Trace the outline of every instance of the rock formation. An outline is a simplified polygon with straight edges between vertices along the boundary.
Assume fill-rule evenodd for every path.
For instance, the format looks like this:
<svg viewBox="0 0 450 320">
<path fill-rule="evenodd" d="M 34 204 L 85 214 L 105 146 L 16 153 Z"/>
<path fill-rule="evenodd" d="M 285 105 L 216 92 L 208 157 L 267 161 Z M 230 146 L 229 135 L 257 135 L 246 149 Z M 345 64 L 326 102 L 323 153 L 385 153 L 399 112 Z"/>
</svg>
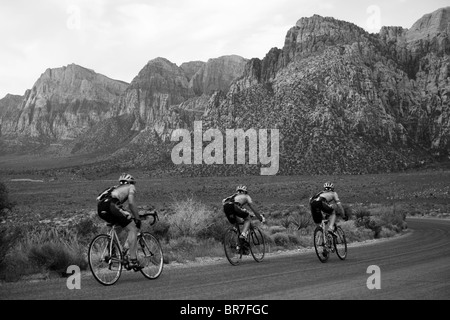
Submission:
<svg viewBox="0 0 450 320">
<path fill-rule="evenodd" d="M 1 136 L 27 136 L 74 140 L 72 152 L 84 153 L 106 148 L 110 150 L 109 159 L 115 159 L 125 166 L 158 167 L 163 171 L 202 175 L 258 174 L 260 165 L 230 166 L 172 166 L 170 158 L 170 134 L 176 128 L 192 128 L 194 120 L 203 120 L 203 128 L 234 129 L 280 129 L 280 174 L 327 173 L 364 173 L 397 171 L 415 167 L 435 159 L 449 156 L 450 144 L 449 70 L 450 56 L 450 6 L 423 16 L 409 29 L 398 27 L 383 27 L 378 34 L 370 34 L 354 24 L 328 17 L 314 16 L 301 19 L 287 32 L 283 48 L 272 48 L 263 59 L 247 59 L 237 56 L 225 56 L 208 60 L 188 62 L 179 66 L 163 58 L 151 59 L 130 84 L 109 79 L 94 72 L 74 65 L 46 71 L 21 101 L 20 97 L 8 97 L 0 101 Z"/>
</svg>

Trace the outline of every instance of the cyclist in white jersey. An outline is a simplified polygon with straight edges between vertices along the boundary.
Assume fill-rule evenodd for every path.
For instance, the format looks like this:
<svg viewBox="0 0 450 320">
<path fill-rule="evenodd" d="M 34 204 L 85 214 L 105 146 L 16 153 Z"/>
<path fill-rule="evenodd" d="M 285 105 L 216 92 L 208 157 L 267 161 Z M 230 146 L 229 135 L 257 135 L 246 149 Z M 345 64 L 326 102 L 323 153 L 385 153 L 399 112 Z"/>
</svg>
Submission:
<svg viewBox="0 0 450 320">
<path fill-rule="evenodd" d="M 323 216 L 322 212 L 324 212 L 329 220 L 328 230 L 334 233 L 334 226 L 336 218 L 336 207 L 338 207 L 342 215 L 344 215 L 344 210 L 338 195 L 334 190 L 334 185 L 327 181 L 324 185 L 324 190 L 320 192 L 314 196 L 310 199 L 310 204 L 311 212 L 313 219 L 316 224 L 320 224 L 322 222 Z"/>
<path fill-rule="evenodd" d="M 251 223 L 250 214 L 243 206 L 248 205 L 253 212 L 260 221 L 264 223 L 265 221 L 264 216 L 259 213 L 254 206 L 251 198 L 248 194 L 247 186 L 237 186 L 236 193 L 222 201 L 223 205 L 224 211 L 230 223 L 236 223 L 236 218 L 244 220 L 244 225 L 240 237 L 241 239 L 245 239 L 246 237 Z"/>
<path fill-rule="evenodd" d="M 141 225 L 141 221 L 135 199 L 136 190 L 134 177 L 129 174 L 122 174 L 119 178 L 119 185 L 115 187 L 107 197 L 98 203 L 98 213 L 100 217 L 109 223 L 116 224 L 127 230 L 128 230 L 128 236 L 124 246 L 126 250 L 129 249 L 130 266 L 138 270 L 140 267 L 137 257 L 137 235 Z M 123 205 L 128 200 L 128 207 L 131 212 L 124 210 Z"/>
</svg>

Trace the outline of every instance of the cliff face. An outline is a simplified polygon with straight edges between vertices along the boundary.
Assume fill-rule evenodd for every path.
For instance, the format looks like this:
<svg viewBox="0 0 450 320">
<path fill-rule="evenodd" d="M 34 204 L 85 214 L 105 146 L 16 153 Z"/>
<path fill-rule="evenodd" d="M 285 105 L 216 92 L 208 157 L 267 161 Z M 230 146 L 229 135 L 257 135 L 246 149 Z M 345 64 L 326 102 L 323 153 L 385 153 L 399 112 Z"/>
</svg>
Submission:
<svg viewBox="0 0 450 320">
<path fill-rule="evenodd" d="M 380 33 L 380 38 L 387 53 L 408 76 L 413 87 L 409 92 L 412 102 L 409 111 L 411 121 L 405 125 L 414 133 L 414 141 L 425 143 L 425 147 L 440 152 L 449 150 L 450 116 L 449 104 L 450 92 L 450 71 L 450 6 L 425 15 L 414 24 L 409 30 L 400 28 L 383 28 Z"/>
<path fill-rule="evenodd" d="M 243 77 L 234 83 L 228 94 L 209 107 L 205 121 L 209 127 L 232 128 L 278 128 L 282 136 L 280 151 L 281 173 L 354 173 L 383 172 L 408 168 L 429 160 L 428 154 L 442 155 L 449 153 L 450 123 L 449 90 L 448 7 L 420 19 L 411 30 L 394 27 L 384 27 L 378 35 L 369 34 L 355 25 L 334 19 L 317 16 L 300 19 L 295 26 L 288 31 L 284 48 L 273 48 L 263 60 L 253 59 L 247 64 Z M 257 173 L 256 167 L 250 172 Z"/>
<path fill-rule="evenodd" d="M 234 80 L 242 76 L 247 60 L 239 56 L 225 56 L 215 59 L 211 59 L 201 68 L 194 75 L 190 81 L 190 86 L 196 95 L 200 95 L 205 94 L 209 95 L 217 91 L 221 91 L 226 92 Z"/>
<path fill-rule="evenodd" d="M 23 96 L 14 95 L 8 94 L 2 99 L 0 99 L 0 138 L 4 133 L 14 132 L 15 126 L 17 122 L 20 115 L 20 104 L 23 100 Z"/>
<path fill-rule="evenodd" d="M 75 66 L 46 71 L 31 90 L 27 91 L 21 102 L 19 96 L 0 100 L 1 135 L 47 136 L 60 139 L 69 138 L 76 139 L 72 152 L 89 152 L 108 147 L 109 157 L 127 166 L 161 166 L 166 170 L 180 170 L 194 175 L 217 174 L 259 173 L 259 166 L 190 166 L 173 168 L 170 157 L 172 144 L 168 143 L 172 130 L 179 128 L 192 128 L 194 120 L 202 120 L 204 131 L 210 128 L 227 129 L 280 129 L 280 174 L 388 172 L 410 168 L 432 160 L 431 155 L 449 156 L 450 146 L 450 65 L 450 6 L 424 16 L 409 29 L 398 27 L 383 27 L 379 34 L 371 34 L 351 23 L 317 15 L 301 19 L 287 32 L 283 48 L 272 48 L 263 59 L 246 59 L 236 56 L 225 56 L 209 60 L 188 62 L 178 66 L 163 58 L 152 59 L 129 85 L 96 74 L 92 71 Z"/>
<path fill-rule="evenodd" d="M 216 91 L 228 91 L 231 84 L 238 76 L 242 75 L 246 60 L 237 56 L 226 56 L 215 59 L 211 59 L 205 63 L 198 62 L 184 63 L 180 67 L 164 58 L 158 58 L 150 61 L 132 82 L 121 98 L 119 104 L 113 111 L 114 116 L 129 114 L 135 115 L 135 122 L 131 130 L 140 131 L 154 130 L 161 136 L 167 136 L 173 129 L 190 125 L 197 115 L 201 115 L 211 94 Z"/>
<path fill-rule="evenodd" d="M 23 99 L 15 110 L 15 117 L 2 116 L 2 135 L 16 136 L 44 137 L 50 139 L 73 139 L 92 125 L 110 116 L 110 109 L 117 101 L 128 85 L 124 82 L 113 80 L 89 70 L 76 65 L 70 65 L 66 67 L 55 69 L 49 69 L 40 77 L 31 90 L 27 90 Z"/>
<path fill-rule="evenodd" d="M 156 130 L 162 134 L 167 125 L 172 124 L 176 126 L 176 115 L 172 108 L 195 96 L 193 92 L 189 87 L 189 83 L 185 74 L 181 68 L 164 58 L 158 58 L 149 62 L 140 72 L 131 83 L 121 98 L 119 104 L 113 109 L 113 115 L 118 116 L 126 114 L 131 114 L 135 116 L 135 122 L 131 130 L 138 131 L 152 129 Z"/>
</svg>

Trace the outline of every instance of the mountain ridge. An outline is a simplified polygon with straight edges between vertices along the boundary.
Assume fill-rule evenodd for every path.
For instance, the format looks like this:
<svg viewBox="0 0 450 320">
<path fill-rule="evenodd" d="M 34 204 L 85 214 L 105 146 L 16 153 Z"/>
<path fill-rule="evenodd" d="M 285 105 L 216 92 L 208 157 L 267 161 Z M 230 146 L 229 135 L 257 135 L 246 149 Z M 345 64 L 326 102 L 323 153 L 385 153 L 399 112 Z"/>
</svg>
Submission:
<svg viewBox="0 0 450 320">
<path fill-rule="evenodd" d="M 168 157 L 173 146 L 170 140 L 171 132 L 178 128 L 192 129 L 194 120 L 203 120 L 205 130 L 209 128 L 277 128 L 281 131 L 280 174 L 315 173 L 366 173 L 404 170 L 434 160 L 430 155 L 446 157 L 450 148 L 449 71 L 449 56 L 450 48 L 448 20 L 450 6 L 425 15 L 409 29 L 398 27 L 382 27 L 379 33 L 371 34 L 352 23 L 318 15 L 299 19 L 295 25 L 287 31 L 283 48 L 272 48 L 263 59 L 255 58 L 247 59 L 232 55 L 201 61 L 186 62 L 179 66 L 161 57 L 149 61 L 129 85 L 112 84 L 123 89 L 104 108 L 104 118 L 98 117 L 72 135 L 64 134 L 64 138 L 75 139 L 73 153 L 99 151 L 106 146 L 114 151 L 114 141 L 120 142 L 110 158 L 127 166 L 195 175 L 227 174 L 255 174 L 260 166 L 174 166 Z M 13 128 L 12 121 L 4 121 L 0 108 L 0 128 Z M 30 118 L 30 111 L 18 119 Z M 64 88 L 68 90 L 64 98 L 70 97 L 70 88 Z M 332 141 L 338 147 L 334 151 Z"/>
</svg>

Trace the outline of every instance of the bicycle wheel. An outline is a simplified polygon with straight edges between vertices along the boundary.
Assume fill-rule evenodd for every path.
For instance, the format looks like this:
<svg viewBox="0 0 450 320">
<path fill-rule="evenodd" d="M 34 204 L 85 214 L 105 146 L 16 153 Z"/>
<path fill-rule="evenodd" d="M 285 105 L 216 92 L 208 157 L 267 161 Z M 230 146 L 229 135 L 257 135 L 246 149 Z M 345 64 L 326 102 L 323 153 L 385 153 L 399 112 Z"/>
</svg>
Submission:
<svg viewBox="0 0 450 320">
<path fill-rule="evenodd" d="M 139 271 L 147 278 L 152 280 L 158 278 L 162 272 L 163 268 L 163 253 L 162 248 L 158 240 L 151 233 L 147 232 L 142 232 L 138 239 L 137 259 L 143 268 Z"/>
<path fill-rule="evenodd" d="M 239 264 L 242 257 L 242 253 L 239 246 L 239 236 L 237 231 L 235 228 L 231 228 L 226 231 L 226 232 L 224 236 L 223 242 L 225 254 L 227 258 L 228 261 L 233 265 L 237 265 Z"/>
<path fill-rule="evenodd" d="M 346 259 L 347 253 L 347 244 L 345 234 L 342 228 L 338 226 L 335 232 L 337 236 L 334 237 L 334 248 L 335 246 L 337 256 L 342 260 Z"/>
<path fill-rule="evenodd" d="M 322 263 L 324 263 L 328 260 L 329 256 L 329 252 L 324 241 L 324 236 L 323 229 L 320 227 L 316 227 L 316 228 L 314 232 L 314 243 L 315 251 L 319 259 Z"/>
<path fill-rule="evenodd" d="M 259 228 L 255 228 L 250 230 L 249 237 L 248 241 L 250 245 L 250 251 L 253 257 L 256 262 L 261 262 L 263 259 L 265 255 L 265 240 L 264 236 L 262 232 Z"/>
<path fill-rule="evenodd" d="M 107 286 L 112 285 L 118 281 L 122 271 L 122 253 L 119 248 L 118 244 L 113 240 L 111 249 L 111 236 L 104 234 L 95 237 L 90 243 L 88 253 L 88 262 L 92 273 L 97 281 L 102 284 Z"/>
</svg>

